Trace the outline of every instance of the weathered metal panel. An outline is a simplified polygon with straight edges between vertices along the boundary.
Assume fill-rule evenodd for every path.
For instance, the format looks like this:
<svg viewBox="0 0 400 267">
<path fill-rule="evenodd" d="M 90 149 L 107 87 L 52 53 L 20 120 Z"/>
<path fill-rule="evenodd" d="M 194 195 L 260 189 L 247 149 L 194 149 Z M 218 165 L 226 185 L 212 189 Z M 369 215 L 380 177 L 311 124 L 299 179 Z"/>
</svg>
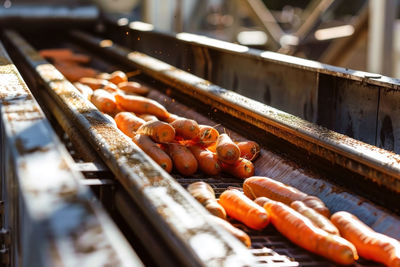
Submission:
<svg viewBox="0 0 400 267">
<path fill-rule="evenodd" d="M 124 238 L 98 204 L 92 202 L 93 195 L 88 188 L 80 185 L 79 180 L 83 178 L 81 174 L 72 170 L 72 160 L 52 129 L 39 106 L 8 56 L 2 44 L 0 42 L 0 99 L 2 134 L 3 142 L 2 151 L 3 173 L 2 180 L 7 213 L 4 223 L 4 227 L 10 227 L 13 231 L 13 240 L 11 249 L 12 265 L 19 266 L 87 266 L 142 266 L 142 264 Z"/>
<path fill-rule="evenodd" d="M 38 79 L 43 83 L 43 87 L 62 108 L 66 115 L 79 126 L 83 134 L 93 146 L 98 149 L 99 154 L 131 197 L 142 209 L 159 235 L 166 240 L 172 250 L 180 259 L 185 266 L 245 266 L 254 264 L 255 259 L 250 252 L 243 244 L 228 233 L 217 226 L 207 218 L 207 211 L 183 188 L 167 173 L 147 155 L 133 143 L 131 139 L 118 130 L 96 107 L 81 95 L 73 85 L 69 82 L 50 64 L 43 59 L 20 35 L 13 31 L 6 31 L 5 35 L 10 43 L 24 59 Z"/>
<path fill-rule="evenodd" d="M 346 79 L 331 76 L 324 74 L 320 74 L 319 80 L 318 99 L 318 113 L 317 124 L 346 135 L 370 144 L 376 145 L 377 110 L 379 99 L 379 93 L 380 87 L 372 85 L 367 86 L 365 83 L 350 81 Z"/>
<path fill-rule="evenodd" d="M 381 91 L 380 98 L 378 114 L 377 137 L 377 146 L 382 147 L 389 150 L 393 150 L 397 153 L 400 153 L 400 95 L 398 91 L 387 89 L 382 89 Z"/>
</svg>

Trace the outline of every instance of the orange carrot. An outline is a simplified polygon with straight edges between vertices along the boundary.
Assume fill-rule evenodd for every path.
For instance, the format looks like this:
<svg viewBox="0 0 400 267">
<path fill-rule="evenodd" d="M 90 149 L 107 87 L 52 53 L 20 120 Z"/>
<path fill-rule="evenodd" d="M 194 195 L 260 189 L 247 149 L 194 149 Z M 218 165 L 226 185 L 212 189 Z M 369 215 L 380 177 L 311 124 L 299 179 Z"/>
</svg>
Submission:
<svg viewBox="0 0 400 267">
<path fill-rule="evenodd" d="M 292 202 L 296 200 L 301 200 L 305 199 L 308 195 L 290 186 L 284 184 L 275 180 L 265 177 L 255 176 L 248 178 L 244 181 L 243 188 L 245 195 L 252 199 L 264 196 L 265 197 L 282 202 L 288 205 Z"/>
<path fill-rule="evenodd" d="M 222 206 L 219 204 L 215 197 L 215 193 L 211 186 L 204 182 L 200 181 L 190 184 L 187 188 L 187 189 L 192 196 L 199 202 L 212 214 L 223 219 L 226 219 L 226 213 Z"/>
<path fill-rule="evenodd" d="M 171 123 L 177 119 L 180 118 L 182 118 L 177 115 L 173 114 L 169 114 L 169 117 L 165 119 L 166 122 Z"/>
<path fill-rule="evenodd" d="M 215 154 L 202 147 L 198 145 L 191 145 L 193 146 L 189 146 L 189 148 L 195 157 L 198 162 L 199 168 L 201 171 L 208 175 L 217 175 L 221 172 L 221 167 Z"/>
<path fill-rule="evenodd" d="M 264 205 L 265 210 L 270 214 L 271 222 L 278 231 L 294 243 L 305 249 L 317 254 L 325 257 L 337 263 L 347 265 L 354 263 L 358 258 L 357 252 L 353 244 L 342 238 L 336 235 L 332 235 L 315 226 L 310 220 L 288 206 L 280 202 L 269 200 Z"/>
<path fill-rule="evenodd" d="M 117 85 L 120 83 L 125 82 L 128 80 L 128 79 L 125 73 L 117 70 L 112 73 L 111 74 L 109 79 L 108 80 L 113 83 Z"/>
<path fill-rule="evenodd" d="M 68 62 L 83 63 L 87 63 L 90 61 L 90 57 L 86 55 L 73 53 L 73 51 L 69 49 L 62 48 L 60 49 L 44 49 L 38 52 L 43 57 L 48 58 L 54 61 L 59 62 Z"/>
<path fill-rule="evenodd" d="M 129 112 L 119 112 L 114 118 L 115 121 L 117 126 L 123 133 L 132 138 L 135 136 L 135 133 L 139 127 L 145 123 L 145 121 L 140 118 L 137 117 L 133 114 Z"/>
<path fill-rule="evenodd" d="M 366 259 L 373 260 L 384 264 L 387 266 L 400 267 L 400 243 L 398 240 L 376 232 L 359 220 L 356 216 L 344 211 L 334 213 L 331 217 L 331 221 L 339 230 L 342 236 L 354 244 L 359 254 Z"/>
<path fill-rule="evenodd" d="M 97 71 L 91 68 L 78 66 L 79 65 L 73 65 L 73 66 L 66 64 L 62 64 L 58 62 L 55 62 L 54 65 L 57 69 L 57 70 L 61 72 L 65 78 L 71 82 L 75 82 L 79 80 L 84 77 L 93 77 L 96 75 Z"/>
<path fill-rule="evenodd" d="M 295 201 L 290 204 L 291 208 L 292 208 L 304 216 L 311 220 L 313 224 L 330 234 L 339 235 L 339 230 L 332 224 L 330 220 L 315 210 L 307 206 L 301 201 Z"/>
<path fill-rule="evenodd" d="M 95 78 L 103 80 L 109 80 L 111 78 L 111 74 L 104 72 L 97 74 Z"/>
<path fill-rule="evenodd" d="M 238 228 L 235 227 L 227 221 L 215 216 L 209 216 L 210 219 L 219 225 L 226 230 L 235 237 L 248 247 L 252 246 L 251 245 L 251 241 L 249 236 L 243 231 Z"/>
<path fill-rule="evenodd" d="M 174 164 L 175 169 L 181 174 L 183 175 L 187 175 L 188 176 L 193 174 L 197 171 L 198 165 L 196 158 L 193 155 L 188 148 L 179 144 L 175 143 L 171 143 L 167 145 L 167 147 L 168 153 L 172 159 Z"/>
<path fill-rule="evenodd" d="M 175 128 L 176 134 L 176 135 L 181 137 L 184 139 L 192 139 L 198 136 L 199 132 L 199 127 L 196 121 L 184 118 L 179 118 L 170 123 L 170 125 Z"/>
<path fill-rule="evenodd" d="M 88 77 L 84 77 L 80 79 L 79 82 L 88 86 L 93 90 L 102 89 L 112 93 L 117 92 L 118 90 L 117 86 L 115 84 L 108 82 L 110 81 L 94 78 Z"/>
<path fill-rule="evenodd" d="M 90 87 L 85 85 L 78 82 L 75 82 L 74 85 L 78 90 L 84 97 L 86 99 L 90 100 L 92 95 L 93 95 L 93 91 Z"/>
<path fill-rule="evenodd" d="M 328 218 L 330 217 L 330 212 L 328 208 L 325 205 L 322 200 L 317 197 L 313 196 L 307 196 L 306 198 L 301 201 L 307 206 L 313 209 L 324 216 Z"/>
<path fill-rule="evenodd" d="M 155 143 L 148 136 L 139 134 L 137 134 L 133 137 L 133 141 L 149 156 L 166 171 L 170 173 L 172 169 L 172 161 L 170 157 Z"/>
<path fill-rule="evenodd" d="M 92 96 L 91 99 L 92 103 L 101 111 L 105 113 L 113 113 L 116 108 L 116 102 L 114 96 L 108 92 L 102 89 L 99 89 L 94 91 Z"/>
<path fill-rule="evenodd" d="M 244 141 L 236 143 L 240 150 L 241 154 L 240 156 L 248 160 L 252 161 L 257 157 L 260 152 L 260 147 L 256 142 L 252 141 Z"/>
<path fill-rule="evenodd" d="M 125 81 L 127 82 L 122 82 L 118 84 L 118 88 L 128 94 L 134 94 L 143 95 L 147 95 L 149 92 L 149 88 L 140 84 L 136 82 L 130 81 Z"/>
<path fill-rule="evenodd" d="M 152 121 L 157 120 L 159 119 L 155 116 L 150 114 L 141 114 L 137 116 L 139 117 L 146 121 Z"/>
<path fill-rule="evenodd" d="M 216 153 L 218 157 L 218 159 L 225 163 L 230 164 L 232 164 L 239 160 L 240 155 L 240 151 L 238 147 L 231 139 L 227 134 L 220 134 L 217 140 L 216 147 Z"/>
<path fill-rule="evenodd" d="M 268 225 L 269 221 L 269 217 L 267 212 L 247 197 L 242 193 L 236 190 L 226 190 L 220 195 L 219 202 L 224 208 L 227 214 L 233 218 L 242 222 L 249 227 L 256 230 L 260 230 L 264 228 Z"/>
<path fill-rule="evenodd" d="M 243 158 L 239 158 L 239 160 L 233 164 L 228 164 L 222 163 L 222 171 L 230 174 L 237 178 L 244 179 L 254 175 L 254 166 L 251 161 L 248 160 Z"/>
<path fill-rule="evenodd" d="M 195 140 L 201 144 L 207 146 L 207 147 L 210 146 L 216 142 L 219 136 L 219 134 L 217 130 L 213 127 L 205 125 L 199 125 L 199 132 L 198 136 Z M 215 152 L 217 151 L 213 151 L 211 152 Z"/>
<path fill-rule="evenodd" d="M 117 102 L 124 110 L 129 111 L 140 114 L 149 114 L 154 115 L 160 119 L 165 119 L 169 117 L 169 114 L 165 107 L 153 100 L 144 97 L 132 95 L 126 95 L 118 93 L 115 96 Z"/>
<path fill-rule="evenodd" d="M 148 121 L 143 124 L 137 129 L 137 133 L 142 134 L 144 134 L 150 136 L 155 142 L 160 143 L 167 143 L 172 142 L 175 138 L 175 131 L 173 127 L 167 123 L 160 121 Z"/>
</svg>

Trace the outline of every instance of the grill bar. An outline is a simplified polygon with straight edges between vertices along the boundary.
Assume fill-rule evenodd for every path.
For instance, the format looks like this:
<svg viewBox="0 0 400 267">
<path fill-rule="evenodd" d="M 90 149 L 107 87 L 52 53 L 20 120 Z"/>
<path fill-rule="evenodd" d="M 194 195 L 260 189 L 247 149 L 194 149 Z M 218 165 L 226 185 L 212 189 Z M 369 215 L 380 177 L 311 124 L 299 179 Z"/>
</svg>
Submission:
<svg viewBox="0 0 400 267">
<path fill-rule="evenodd" d="M 181 263 L 187 266 L 195 266 L 232 263 L 239 265 L 250 265 L 254 262 L 254 258 L 251 254 L 241 243 L 207 219 L 206 212 L 173 178 L 166 173 L 146 155 L 128 138 L 119 131 L 87 100 L 82 98 L 73 86 L 51 65 L 44 61 L 30 45 L 15 32 L 6 30 L 5 34 L 11 45 L 15 47 L 35 75 L 37 79 L 44 83 L 44 87 L 72 121 L 76 122 L 84 135 L 91 143 L 95 147 L 99 148 L 99 154 L 131 197 L 143 210 L 142 210 L 159 234 L 174 253 L 180 257 Z"/>
<path fill-rule="evenodd" d="M 87 187 L 80 186 L 78 181 L 84 177 L 72 169 L 72 160 L 53 131 L 44 114 L 22 79 L 19 73 L 8 56 L 2 44 L 0 42 L 0 93 L 2 152 L 2 198 L 5 202 L 6 215 L 3 222 L 3 227 L 11 227 L 16 233 L 12 236 L 11 259 L 10 264 L 14 266 L 76 266 L 79 261 L 79 266 L 94 266 L 90 263 L 99 259 L 104 264 L 116 266 L 143 266 L 124 238 L 98 204 L 90 202 L 92 195 Z M 19 240 L 28 241 L 21 244 Z"/>
</svg>

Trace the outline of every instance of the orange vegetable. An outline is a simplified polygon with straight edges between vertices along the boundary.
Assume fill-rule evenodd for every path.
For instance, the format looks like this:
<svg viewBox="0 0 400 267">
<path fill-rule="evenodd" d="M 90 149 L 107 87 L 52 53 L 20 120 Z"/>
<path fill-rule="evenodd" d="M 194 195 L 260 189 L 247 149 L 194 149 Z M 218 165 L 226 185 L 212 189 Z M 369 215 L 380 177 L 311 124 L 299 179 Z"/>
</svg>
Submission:
<svg viewBox="0 0 400 267">
<path fill-rule="evenodd" d="M 110 78 L 108 80 L 116 85 L 120 84 L 118 83 L 126 82 L 128 79 L 125 73 L 121 71 L 114 71 L 114 72 L 110 74 Z"/>
<path fill-rule="evenodd" d="M 148 121 L 158 120 L 158 118 L 156 116 L 148 114 L 141 114 L 137 116 L 143 119 L 143 120 Z"/>
<path fill-rule="evenodd" d="M 307 206 L 301 201 L 295 201 L 290 204 L 291 208 L 292 208 L 304 216 L 311 220 L 313 224 L 330 234 L 339 235 L 339 230 L 332 224 L 330 220 L 315 210 Z"/>
<path fill-rule="evenodd" d="M 269 217 L 267 212 L 262 208 L 252 201 L 242 193 L 236 190 L 226 190 L 220 195 L 219 202 L 224 208 L 227 214 L 233 218 L 242 222 L 249 227 L 256 230 L 260 230 L 264 228 L 268 225 L 269 221 Z"/>
<path fill-rule="evenodd" d="M 337 263 L 346 265 L 353 264 L 358 258 L 357 252 L 353 244 L 342 238 L 336 235 L 332 235 L 315 226 L 311 221 L 299 213 L 283 203 L 271 200 L 266 202 L 264 205 L 265 210 L 270 214 L 271 222 L 278 231 L 294 243 L 303 248 L 317 254 L 327 258 Z"/>
<path fill-rule="evenodd" d="M 238 142 L 236 143 L 239 148 L 241 153 L 240 156 L 241 157 L 246 159 L 252 161 L 259 155 L 260 151 L 260 147 L 256 142 L 252 141 L 241 141 L 243 142 Z"/>
<path fill-rule="evenodd" d="M 129 111 L 140 114 L 149 114 L 154 115 L 160 119 L 165 119 L 169 117 L 169 113 L 162 105 L 155 101 L 141 96 L 130 95 L 126 95 L 118 93 L 115 96 L 117 102 L 124 110 Z"/>
<path fill-rule="evenodd" d="M 231 139 L 227 134 L 220 134 L 217 140 L 216 147 L 216 153 L 218 157 L 218 159 L 225 163 L 230 164 L 232 164 L 239 160 L 240 155 L 240 151 L 238 147 Z"/>
<path fill-rule="evenodd" d="M 137 134 L 133 137 L 133 141 L 149 156 L 166 171 L 170 173 L 172 169 L 172 161 L 170 157 L 155 143 L 148 136 L 139 134 Z"/>
<path fill-rule="evenodd" d="M 307 196 L 306 198 L 301 201 L 307 206 L 313 209 L 324 216 L 328 218 L 330 217 L 330 212 L 328 208 L 325 205 L 322 200 L 317 197 L 313 196 Z"/>
<path fill-rule="evenodd" d="M 289 205 L 296 200 L 301 200 L 305 199 L 308 195 L 290 186 L 286 185 L 282 183 L 266 177 L 261 177 L 256 176 L 245 179 L 243 186 L 243 190 L 246 196 L 252 199 L 263 196 L 275 200 L 282 202 Z"/>
<path fill-rule="evenodd" d="M 103 72 L 98 74 L 97 74 L 95 78 L 105 80 L 109 80 L 111 78 L 111 74 Z"/>
<path fill-rule="evenodd" d="M 201 182 L 196 182 L 189 185 L 187 189 L 192 196 L 199 202 L 212 214 L 223 219 L 226 219 L 226 213 L 222 206 L 219 204 L 215 197 L 215 193 L 211 186 L 208 184 L 204 182 L 200 181 Z"/>
<path fill-rule="evenodd" d="M 63 64 L 55 61 L 54 65 L 56 69 L 62 73 L 65 78 L 71 82 L 75 82 L 79 80 L 84 77 L 93 77 L 96 75 L 97 71 L 91 68 L 86 67 L 82 67 L 77 65 Z"/>
<path fill-rule="evenodd" d="M 118 89 L 116 85 L 112 83 L 108 82 L 110 81 L 100 79 L 88 77 L 84 77 L 80 79 L 79 78 L 79 82 L 88 86 L 91 88 L 93 89 L 91 90 L 103 89 L 111 93 L 114 93 L 118 91 Z"/>
<path fill-rule="evenodd" d="M 175 169 L 181 174 L 184 175 L 188 175 L 186 176 L 192 175 L 197 171 L 198 165 L 197 161 L 193 154 L 191 153 L 189 149 L 184 146 L 177 143 L 171 143 L 167 145 L 167 149 L 168 153 L 172 159 L 174 164 Z"/>
<path fill-rule="evenodd" d="M 199 127 L 196 121 L 184 118 L 179 118 L 170 123 L 170 125 L 175 128 L 176 134 L 176 135 L 181 137 L 184 139 L 192 139 L 198 136 L 199 132 Z"/>
<path fill-rule="evenodd" d="M 160 143 L 167 143 L 172 142 L 175 138 L 175 131 L 173 127 L 167 123 L 160 121 L 148 121 L 143 124 L 137 129 L 137 133 L 142 134 L 144 134 L 150 136 L 155 142 Z"/>
<path fill-rule="evenodd" d="M 122 82 L 118 84 L 118 88 L 128 94 L 134 94 L 143 95 L 147 95 L 149 92 L 149 88 L 140 84 L 136 82 L 128 81 L 124 82 Z"/>
<path fill-rule="evenodd" d="M 189 146 L 190 151 L 192 152 L 198 162 L 199 168 L 201 171 L 208 175 L 217 175 L 221 172 L 221 167 L 215 154 L 202 147 L 198 145 L 191 145 L 193 146 Z"/>
<path fill-rule="evenodd" d="M 399 267 L 400 265 L 400 242 L 397 240 L 377 232 L 372 229 L 359 220 L 356 216 L 344 211 L 334 213 L 331 217 L 331 221 L 339 230 L 342 236 L 354 244 L 359 254 L 366 259 L 373 260 L 385 264 L 386 266 Z"/>
<path fill-rule="evenodd" d="M 251 245 L 251 241 L 249 236 L 243 231 L 235 227 L 227 221 L 215 216 L 209 216 L 212 221 L 219 225 L 226 230 L 235 237 L 248 247 L 252 246 Z"/>
<path fill-rule="evenodd" d="M 46 49 L 39 51 L 39 54 L 43 57 L 48 58 L 56 62 L 63 63 L 61 62 L 78 63 L 87 63 L 90 61 L 90 57 L 86 55 L 74 53 L 72 50 L 68 49 L 60 48 L 62 49 Z"/>
<path fill-rule="evenodd" d="M 205 125 L 199 125 L 199 133 L 197 138 L 194 140 L 201 144 L 207 146 L 207 147 L 210 146 L 216 142 L 219 136 L 219 134 L 217 130 L 213 127 Z M 217 151 L 213 151 L 211 152 L 215 152 Z"/>
<path fill-rule="evenodd" d="M 129 112 L 119 112 L 114 118 L 115 121 L 117 126 L 123 133 L 132 138 L 134 137 L 138 128 L 146 122 L 142 119 L 137 117 L 133 114 Z"/>
<path fill-rule="evenodd" d="M 85 85 L 78 82 L 73 83 L 73 84 L 84 97 L 86 99 L 90 100 L 92 95 L 93 95 L 93 91 L 90 87 Z"/>
<path fill-rule="evenodd" d="M 105 113 L 113 113 L 117 106 L 114 96 L 108 92 L 102 89 L 99 89 L 94 91 L 92 96 L 91 98 L 91 102 L 101 111 Z"/>
<path fill-rule="evenodd" d="M 165 119 L 166 122 L 171 123 L 177 119 L 180 118 L 182 118 L 177 115 L 173 114 L 169 114 L 169 117 Z"/>
<path fill-rule="evenodd" d="M 243 158 L 239 158 L 239 160 L 233 164 L 228 164 L 222 163 L 222 169 L 223 171 L 232 175 L 237 178 L 238 178 L 244 179 L 254 175 L 254 166 L 251 161 L 248 160 Z"/>
</svg>

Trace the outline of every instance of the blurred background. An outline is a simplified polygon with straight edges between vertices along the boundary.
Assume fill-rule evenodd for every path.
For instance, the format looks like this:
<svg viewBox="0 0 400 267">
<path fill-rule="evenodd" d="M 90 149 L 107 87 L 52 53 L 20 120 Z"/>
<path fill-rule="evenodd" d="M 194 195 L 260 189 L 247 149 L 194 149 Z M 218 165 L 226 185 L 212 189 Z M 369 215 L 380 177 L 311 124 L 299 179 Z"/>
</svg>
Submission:
<svg viewBox="0 0 400 267">
<path fill-rule="evenodd" d="M 153 25 L 156 31 L 175 33 L 182 32 L 194 33 L 248 46 L 256 49 L 267 50 L 319 61 L 325 63 L 348 68 L 382 74 L 393 77 L 400 77 L 400 43 L 399 0 L 353 0 L 349 1 L 339 0 L 91 0 L 65 0 L 51 1 L 3 0 L 3 11 L 20 3 L 38 4 L 73 3 L 79 5 L 96 3 L 104 12 L 132 20 L 145 22 Z"/>
</svg>

